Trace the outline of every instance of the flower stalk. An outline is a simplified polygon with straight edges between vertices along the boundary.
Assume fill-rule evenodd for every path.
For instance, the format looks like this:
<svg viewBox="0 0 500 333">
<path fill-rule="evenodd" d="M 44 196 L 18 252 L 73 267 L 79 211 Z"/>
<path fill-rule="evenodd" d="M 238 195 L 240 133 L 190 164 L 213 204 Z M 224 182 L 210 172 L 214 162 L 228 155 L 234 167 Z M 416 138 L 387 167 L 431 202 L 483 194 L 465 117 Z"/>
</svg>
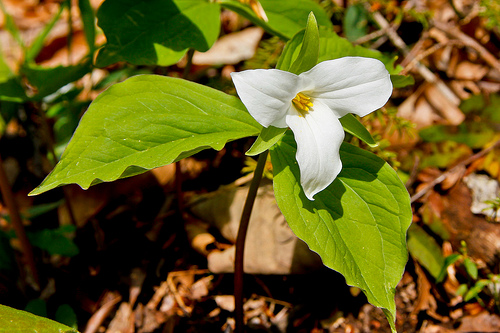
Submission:
<svg viewBox="0 0 500 333">
<path fill-rule="evenodd" d="M 235 316 L 235 333 L 244 333 L 244 313 L 243 306 L 244 302 L 243 289 L 244 263 L 244 250 L 245 242 L 252 210 L 263 173 L 267 158 L 268 150 L 262 152 L 259 156 L 256 168 L 252 179 L 243 210 L 238 231 L 236 242 L 235 256 L 234 277 Z"/>
</svg>

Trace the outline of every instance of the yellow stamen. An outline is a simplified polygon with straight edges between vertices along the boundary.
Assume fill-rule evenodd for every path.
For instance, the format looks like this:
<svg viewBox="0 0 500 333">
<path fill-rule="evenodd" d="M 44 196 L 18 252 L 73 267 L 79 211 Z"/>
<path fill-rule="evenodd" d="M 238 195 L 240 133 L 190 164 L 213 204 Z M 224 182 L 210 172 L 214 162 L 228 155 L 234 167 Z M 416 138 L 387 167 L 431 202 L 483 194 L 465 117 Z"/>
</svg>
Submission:
<svg viewBox="0 0 500 333">
<path fill-rule="evenodd" d="M 313 104 L 310 97 L 306 95 L 301 92 L 299 92 L 292 101 L 295 106 L 296 106 L 298 110 L 304 113 L 308 112 L 313 105 Z"/>
</svg>

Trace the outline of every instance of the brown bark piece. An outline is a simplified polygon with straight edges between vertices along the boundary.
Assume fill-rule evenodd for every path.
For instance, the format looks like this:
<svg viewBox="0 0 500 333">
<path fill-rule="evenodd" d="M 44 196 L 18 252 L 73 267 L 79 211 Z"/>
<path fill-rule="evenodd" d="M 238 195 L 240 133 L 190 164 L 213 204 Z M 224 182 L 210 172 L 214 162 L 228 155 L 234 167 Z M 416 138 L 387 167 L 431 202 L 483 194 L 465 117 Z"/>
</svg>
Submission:
<svg viewBox="0 0 500 333">
<path fill-rule="evenodd" d="M 451 189 L 447 195 L 442 197 L 443 207 L 441 214 L 442 221 L 450 236 L 450 241 L 455 249 L 459 249 L 461 240 L 465 241 L 467 245 L 469 255 L 474 258 L 482 260 L 491 266 L 495 265 L 500 254 L 500 227 L 498 224 L 490 223 L 484 218 L 473 214 L 470 209 L 472 202 L 471 193 L 465 184 L 461 182 Z"/>
</svg>

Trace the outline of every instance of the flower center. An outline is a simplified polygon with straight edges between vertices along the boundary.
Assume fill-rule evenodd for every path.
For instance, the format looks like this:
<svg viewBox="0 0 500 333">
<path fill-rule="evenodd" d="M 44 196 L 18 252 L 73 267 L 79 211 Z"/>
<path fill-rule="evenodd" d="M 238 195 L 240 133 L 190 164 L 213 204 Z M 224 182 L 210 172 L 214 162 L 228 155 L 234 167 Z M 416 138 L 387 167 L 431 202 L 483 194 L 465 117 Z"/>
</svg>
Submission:
<svg viewBox="0 0 500 333">
<path fill-rule="evenodd" d="M 310 97 L 306 95 L 301 92 L 299 92 L 291 102 L 295 105 L 299 112 L 303 113 L 303 114 L 308 112 L 313 105 L 313 104 Z"/>
</svg>

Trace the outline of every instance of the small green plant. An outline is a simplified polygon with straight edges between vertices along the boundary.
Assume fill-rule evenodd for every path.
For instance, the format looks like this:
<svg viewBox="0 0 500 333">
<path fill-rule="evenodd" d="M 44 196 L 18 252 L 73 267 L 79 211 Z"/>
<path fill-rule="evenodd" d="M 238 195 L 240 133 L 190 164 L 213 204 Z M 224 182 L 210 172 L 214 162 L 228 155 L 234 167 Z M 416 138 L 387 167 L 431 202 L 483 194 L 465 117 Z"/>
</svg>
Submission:
<svg viewBox="0 0 500 333">
<path fill-rule="evenodd" d="M 479 274 L 478 265 L 467 255 L 467 244 L 462 240 L 460 251 L 445 258 L 445 262 L 442 268 L 441 272 L 436 280 L 439 282 L 443 281 L 446 276 L 447 267 L 454 264 L 459 267 L 463 268 L 466 274 L 467 282 L 460 284 L 456 292 L 456 296 L 462 296 L 464 301 L 467 302 L 474 300 L 479 303 L 482 307 L 487 308 L 494 307 L 495 311 L 500 312 L 500 274 L 487 273 L 487 278 L 479 278 Z"/>
<path fill-rule="evenodd" d="M 494 222 L 497 220 L 498 214 L 500 210 L 500 197 L 498 197 L 492 200 L 488 200 L 484 201 L 484 203 L 490 205 L 490 207 L 484 208 L 483 211 L 491 211 L 491 215 L 488 215 L 487 217 L 490 221 Z"/>
</svg>

